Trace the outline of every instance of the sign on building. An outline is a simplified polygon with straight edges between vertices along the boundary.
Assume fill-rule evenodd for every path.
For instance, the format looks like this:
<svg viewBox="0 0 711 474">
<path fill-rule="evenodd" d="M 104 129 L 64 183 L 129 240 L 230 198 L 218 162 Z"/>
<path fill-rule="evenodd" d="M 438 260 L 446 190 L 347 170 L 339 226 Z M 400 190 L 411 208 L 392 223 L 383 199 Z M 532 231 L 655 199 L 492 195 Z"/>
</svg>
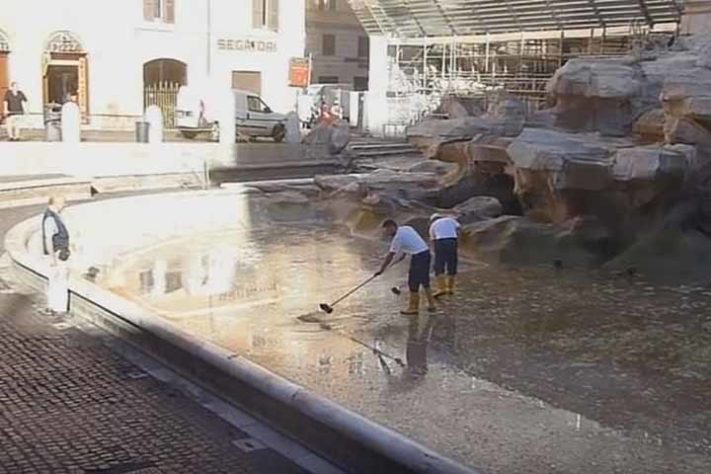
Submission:
<svg viewBox="0 0 711 474">
<path fill-rule="evenodd" d="M 47 42 L 45 50 L 51 53 L 79 53 L 83 52 L 83 47 L 79 39 L 72 33 L 68 31 L 58 31 L 51 36 Z"/>
<path fill-rule="evenodd" d="M 270 40 L 248 39 L 249 38 L 227 39 L 221 38 L 217 40 L 217 46 L 219 50 L 249 52 L 266 52 L 271 53 L 277 51 L 277 45 L 276 41 Z"/>
<path fill-rule="evenodd" d="M 310 80 L 310 62 L 308 58 L 290 58 L 289 77 L 289 87 L 308 87 Z"/>
</svg>

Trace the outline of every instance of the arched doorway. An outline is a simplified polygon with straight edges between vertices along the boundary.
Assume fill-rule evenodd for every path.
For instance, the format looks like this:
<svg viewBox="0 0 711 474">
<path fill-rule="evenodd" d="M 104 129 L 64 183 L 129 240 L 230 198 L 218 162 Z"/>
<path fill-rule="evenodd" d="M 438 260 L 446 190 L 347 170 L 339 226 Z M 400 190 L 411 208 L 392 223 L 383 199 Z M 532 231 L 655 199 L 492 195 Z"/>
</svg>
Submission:
<svg viewBox="0 0 711 474">
<path fill-rule="evenodd" d="M 10 51 L 10 44 L 7 36 L 0 28 L 0 101 L 2 101 L 9 86 L 9 67 L 8 58 Z"/>
<path fill-rule="evenodd" d="M 175 111 L 178 91 L 181 86 L 187 85 L 187 65 L 179 60 L 164 58 L 160 58 L 145 63 L 143 67 L 144 93 L 144 109 L 150 105 L 158 105 L 163 114 L 165 128 L 175 128 Z"/>
<path fill-rule="evenodd" d="M 89 90 L 87 54 L 80 39 L 73 33 L 68 31 L 58 31 L 51 34 L 45 44 L 43 59 L 44 106 L 57 106 L 69 101 L 73 101 L 77 103 L 81 112 L 83 122 L 87 123 L 89 119 Z"/>
</svg>

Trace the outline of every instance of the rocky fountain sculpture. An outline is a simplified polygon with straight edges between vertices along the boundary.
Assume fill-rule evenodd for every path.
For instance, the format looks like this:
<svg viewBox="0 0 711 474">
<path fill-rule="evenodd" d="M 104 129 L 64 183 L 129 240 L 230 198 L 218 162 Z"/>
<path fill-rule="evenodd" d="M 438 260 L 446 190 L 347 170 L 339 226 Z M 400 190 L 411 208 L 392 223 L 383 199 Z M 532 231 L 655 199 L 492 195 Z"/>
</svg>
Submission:
<svg viewBox="0 0 711 474">
<path fill-rule="evenodd" d="M 407 139 L 423 153 L 423 158 L 391 157 L 358 164 L 363 172 L 357 175 L 316 177 L 312 196 L 355 232 L 374 235 L 381 219 L 393 216 L 424 230 L 429 213 L 446 210 L 459 214 L 464 224 L 463 251 L 486 261 L 519 264 L 562 264 L 568 266 L 602 266 L 623 269 L 634 267 L 651 274 L 664 267 L 664 275 L 703 276 L 709 274 L 711 245 L 711 36 L 683 37 L 664 49 L 617 57 L 575 58 L 558 70 L 547 86 L 551 108 L 528 114 L 521 100 L 503 95 L 486 108 L 470 101 L 460 104 L 448 97 L 442 108 L 451 112 L 449 119 L 427 118 L 407 130 Z M 331 126 L 315 132 L 310 140 L 340 148 L 343 142 L 331 139 L 339 127 Z"/>
</svg>

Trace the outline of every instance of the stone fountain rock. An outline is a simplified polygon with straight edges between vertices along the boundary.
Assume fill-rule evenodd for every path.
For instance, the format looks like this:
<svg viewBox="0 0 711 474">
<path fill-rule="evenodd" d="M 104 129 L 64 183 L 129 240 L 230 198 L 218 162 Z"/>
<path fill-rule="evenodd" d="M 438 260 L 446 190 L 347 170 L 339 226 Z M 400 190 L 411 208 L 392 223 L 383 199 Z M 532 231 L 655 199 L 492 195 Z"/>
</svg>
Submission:
<svg viewBox="0 0 711 474">
<path fill-rule="evenodd" d="M 485 113 L 459 99 L 447 97 L 438 111 L 451 118 L 428 118 L 407 129 L 407 137 L 430 161 L 389 160 L 387 167 L 364 177 L 322 177 L 316 180 L 323 197 L 348 208 L 347 219 L 358 228 L 374 232 L 382 216 L 399 216 L 422 225 L 422 219 L 431 211 L 444 208 L 459 214 L 465 225 L 464 251 L 487 259 L 515 263 L 549 263 L 553 259 L 584 265 L 599 264 L 623 254 L 661 232 L 677 232 L 681 243 L 691 228 L 711 237 L 711 212 L 701 212 L 711 206 L 711 90 L 711 37 L 681 38 L 671 47 L 620 57 L 571 59 L 547 84 L 553 108 L 525 116 L 522 102 L 505 96 L 493 102 Z M 671 214 L 684 216 L 670 220 Z"/>
<path fill-rule="evenodd" d="M 303 144 L 310 145 L 309 149 L 313 151 L 311 154 L 316 156 L 324 151 L 328 154 L 333 155 L 339 155 L 347 146 L 350 139 L 350 127 L 349 123 L 343 120 L 337 120 L 330 122 L 326 122 L 320 123 L 314 128 L 301 140 Z"/>
<path fill-rule="evenodd" d="M 519 99 L 505 99 L 494 104 L 486 114 L 475 117 L 466 116 L 454 119 L 427 119 L 416 125 L 408 128 L 406 133 L 408 140 L 420 149 L 427 158 L 435 158 L 443 161 L 454 162 L 460 161 L 459 158 L 448 158 L 450 148 L 445 148 L 445 145 L 466 142 L 481 134 L 504 136 L 515 136 L 523 129 L 524 120 L 523 105 Z M 458 149 L 455 145 L 452 149 L 456 155 Z"/>
<path fill-rule="evenodd" d="M 503 212 L 503 208 L 499 200 L 494 197 L 488 196 L 476 196 L 458 205 L 453 208 L 459 220 L 463 224 L 467 224 L 501 216 Z"/>
</svg>

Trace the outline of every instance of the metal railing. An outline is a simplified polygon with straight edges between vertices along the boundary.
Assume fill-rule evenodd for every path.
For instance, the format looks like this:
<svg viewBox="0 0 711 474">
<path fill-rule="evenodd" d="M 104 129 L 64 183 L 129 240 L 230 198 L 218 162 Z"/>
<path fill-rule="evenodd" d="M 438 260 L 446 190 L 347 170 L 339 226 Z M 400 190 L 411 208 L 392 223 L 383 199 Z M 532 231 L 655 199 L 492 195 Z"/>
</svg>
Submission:
<svg viewBox="0 0 711 474">
<path fill-rule="evenodd" d="M 177 96 L 181 85 L 180 83 L 160 82 L 147 85 L 144 89 L 144 109 L 151 105 L 156 105 L 161 109 L 163 117 L 164 127 L 168 129 L 172 129 L 176 127 L 176 114 Z"/>
</svg>

